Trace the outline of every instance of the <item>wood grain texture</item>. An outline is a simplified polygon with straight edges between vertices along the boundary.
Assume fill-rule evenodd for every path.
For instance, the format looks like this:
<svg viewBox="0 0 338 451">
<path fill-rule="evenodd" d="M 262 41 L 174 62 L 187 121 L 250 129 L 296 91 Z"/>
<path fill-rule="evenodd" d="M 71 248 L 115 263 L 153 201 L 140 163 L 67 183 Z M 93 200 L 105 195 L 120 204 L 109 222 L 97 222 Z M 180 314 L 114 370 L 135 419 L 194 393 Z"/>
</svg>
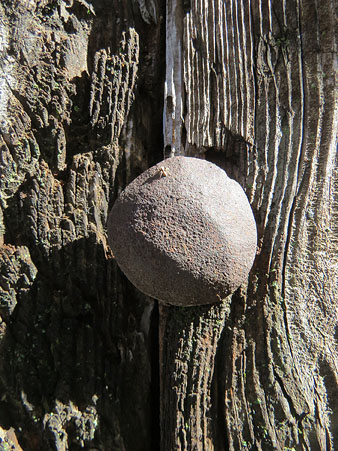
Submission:
<svg viewBox="0 0 338 451">
<path fill-rule="evenodd" d="M 117 268 L 106 240 L 106 225 L 108 210 L 120 189 L 155 158 L 160 159 L 162 146 L 161 123 L 158 110 L 163 101 L 163 76 L 158 63 L 162 49 L 161 9 L 154 1 L 134 8 L 131 2 L 92 1 L 17 0 L 1 2 L 1 88 L 0 179 L 1 199 L 0 232 L 3 244 L 0 254 L 1 279 L 0 284 L 1 337 L 0 380 L 0 425 L 5 431 L 13 427 L 23 450 L 64 450 L 90 447 L 98 449 L 141 449 L 159 439 L 150 414 L 153 404 L 151 364 L 157 349 L 152 323 L 153 301 L 140 295 L 126 281 Z M 143 21 L 148 7 L 151 13 L 148 25 Z M 158 128 L 159 134 L 148 129 L 150 121 Z"/>
<path fill-rule="evenodd" d="M 182 49 L 181 76 L 184 80 L 181 146 L 185 154 L 204 157 L 216 163 L 242 184 L 252 204 L 257 222 L 259 244 L 258 253 L 246 293 L 231 304 L 231 313 L 216 350 L 221 364 L 221 391 L 210 400 L 209 408 L 223 396 L 225 421 L 220 435 L 209 432 L 210 443 L 196 445 L 196 449 L 334 449 L 338 444 L 337 425 L 338 406 L 334 394 L 338 389 L 337 306 L 337 249 L 336 228 L 337 202 L 337 31 L 337 5 L 333 2 L 276 2 L 260 0 L 256 2 L 200 0 L 192 3 L 180 16 L 183 29 Z M 167 27 L 173 26 L 169 17 Z"/>
<path fill-rule="evenodd" d="M 162 429 L 162 449 L 233 450 L 326 450 L 338 447 L 337 360 L 337 3 L 332 0 L 314 1 L 156 0 L 2 0 L 0 7 L 0 269 L 0 436 L 10 433 L 24 451 L 80 449 L 159 450 L 159 424 Z M 106 215 L 119 191 L 137 175 L 162 158 L 163 152 L 196 156 L 215 162 L 244 187 L 253 208 L 258 228 L 259 248 L 248 283 L 222 306 L 191 310 L 162 307 L 158 318 L 156 304 L 133 288 L 118 270 L 106 240 Z"/>
</svg>

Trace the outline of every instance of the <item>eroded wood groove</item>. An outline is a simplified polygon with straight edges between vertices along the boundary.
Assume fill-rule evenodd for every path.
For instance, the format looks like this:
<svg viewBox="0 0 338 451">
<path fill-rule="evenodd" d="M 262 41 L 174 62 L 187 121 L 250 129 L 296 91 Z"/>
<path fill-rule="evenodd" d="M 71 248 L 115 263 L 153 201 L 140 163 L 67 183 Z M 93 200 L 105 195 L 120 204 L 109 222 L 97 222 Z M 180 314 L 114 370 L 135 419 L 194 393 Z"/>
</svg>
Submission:
<svg viewBox="0 0 338 451">
<path fill-rule="evenodd" d="M 228 302 L 224 302 L 222 305 L 191 308 L 160 306 L 160 355 L 165 358 L 160 361 L 161 385 L 161 450 L 182 449 L 208 450 L 214 449 L 215 445 L 213 438 L 216 428 L 216 419 L 211 414 L 211 385 L 214 374 L 214 366 L 217 344 L 229 310 Z"/>
</svg>

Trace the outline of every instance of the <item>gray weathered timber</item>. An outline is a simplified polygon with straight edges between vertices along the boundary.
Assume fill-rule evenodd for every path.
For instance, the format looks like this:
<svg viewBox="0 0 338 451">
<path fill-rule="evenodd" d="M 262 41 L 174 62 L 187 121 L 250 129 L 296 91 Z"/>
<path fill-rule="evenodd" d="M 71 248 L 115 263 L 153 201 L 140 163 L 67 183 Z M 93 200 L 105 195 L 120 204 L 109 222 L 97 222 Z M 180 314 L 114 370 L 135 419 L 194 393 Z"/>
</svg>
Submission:
<svg viewBox="0 0 338 451">
<path fill-rule="evenodd" d="M 20 451 L 92 449 L 122 451 L 190 449 L 199 450 L 332 450 L 338 448 L 337 361 L 337 212 L 337 6 L 330 1 L 151 0 L 4 0 L 0 1 L 0 243 L 1 247 L 0 398 L 0 437 Z M 246 191 L 257 222 L 259 251 L 247 285 L 223 303 L 196 308 L 162 307 L 136 290 L 119 271 L 106 241 L 107 213 L 124 187 L 146 169 L 163 159 L 163 146 L 166 153 L 203 157 L 225 169 Z"/>
<path fill-rule="evenodd" d="M 108 219 L 108 238 L 115 257 L 119 265 L 130 281 L 142 292 L 167 304 L 185 306 L 193 306 L 220 302 L 236 290 L 241 284 L 246 282 L 256 254 L 257 235 L 254 217 L 244 191 L 237 182 L 227 177 L 226 173 L 214 164 L 200 159 L 180 156 L 167 159 L 150 168 L 137 178 L 123 191 L 114 205 Z"/>
<path fill-rule="evenodd" d="M 337 208 L 337 6 L 329 1 L 315 3 L 306 1 L 290 2 L 275 1 L 253 2 L 202 0 L 182 3 L 185 7 L 168 15 L 167 26 L 182 36 L 183 62 L 173 68 L 177 88 L 173 116 L 180 110 L 180 101 L 186 106 L 180 120 L 185 133 L 180 133 L 181 143 L 175 142 L 174 148 L 186 155 L 201 155 L 223 168 L 244 187 L 251 203 L 257 223 L 259 249 L 247 291 L 231 304 L 231 313 L 216 347 L 216 366 L 211 363 L 210 370 L 215 372 L 210 386 L 206 383 L 201 393 L 208 423 L 191 421 L 191 412 L 187 407 L 196 392 L 193 388 L 200 359 L 197 351 L 179 367 L 184 376 L 171 381 L 172 392 L 163 391 L 162 431 L 167 437 L 162 443 L 164 450 L 168 439 L 178 449 L 256 449 L 336 449 L 338 445 L 338 374 L 337 319 L 338 313 Z M 164 319 L 174 314 L 185 326 L 180 334 L 195 337 L 190 332 L 191 324 L 177 308 L 162 312 L 168 335 L 172 333 L 172 322 Z M 171 348 L 171 358 L 163 362 L 162 386 L 166 386 L 166 373 L 182 360 L 183 344 L 178 339 L 176 352 Z M 206 319 L 199 333 L 201 337 L 211 337 L 214 326 L 205 312 Z M 176 419 L 169 428 L 169 409 L 176 392 L 177 396 L 172 412 Z M 167 0 L 167 10 L 171 12 L 174 1 Z M 165 137 L 172 130 L 165 123 Z M 166 348 L 166 330 L 161 335 Z M 202 417 L 196 404 L 196 416 Z M 184 90 L 178 89 L 183 78 Z"/>
</svg>

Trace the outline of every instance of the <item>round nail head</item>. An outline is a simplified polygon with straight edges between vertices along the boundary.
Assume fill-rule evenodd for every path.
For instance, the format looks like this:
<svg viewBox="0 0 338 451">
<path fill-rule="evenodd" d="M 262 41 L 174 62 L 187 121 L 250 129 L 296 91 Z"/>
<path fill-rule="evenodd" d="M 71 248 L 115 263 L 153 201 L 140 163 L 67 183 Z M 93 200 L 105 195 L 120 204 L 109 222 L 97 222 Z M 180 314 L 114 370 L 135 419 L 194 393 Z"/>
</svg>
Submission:
<svg viewBox="0 0 338 451">
<path fill-rule="evenodd" d="M 147 170 L 129 184 L 116 201 L 109 215 L 108 222 L 108 239 L 117 263 L 130 281 L 142 292 L 167 304 L 183 306 L 190 306 L 216 303 L 233 293 L 240 285 L 246 282 L 256 254 L 257 237 L 255 220 L 248 200 L 241 186 L 217 166 L 205 160 L 180 156 L 167 159 Z"/>
</svg>

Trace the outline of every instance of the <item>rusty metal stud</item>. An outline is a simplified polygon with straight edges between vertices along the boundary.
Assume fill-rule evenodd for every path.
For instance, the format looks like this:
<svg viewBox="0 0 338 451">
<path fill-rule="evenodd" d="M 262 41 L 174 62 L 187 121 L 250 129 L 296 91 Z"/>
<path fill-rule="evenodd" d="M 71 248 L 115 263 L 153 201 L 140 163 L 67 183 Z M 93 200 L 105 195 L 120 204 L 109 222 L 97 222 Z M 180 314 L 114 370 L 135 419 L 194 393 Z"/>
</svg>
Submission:
<svg viewBox="0 0 338 451">
<path fill-rule="evenodd" d="M 126 187 L 113 206 L 108 219 L 108 234 L 109 242 L 118 264 L 129 280 L 142 292 L 167 304 L 189 306 L 215 303 L 220 301 L 236 290 L 247 278 L 255 257 L 257 236 L 255 220 L 245 193 L 237 182 L 229 178 L 223 170 L 210 162 L 200 159 L 180 156 L 167 159 L 147 170 Z"/>
</svg>

